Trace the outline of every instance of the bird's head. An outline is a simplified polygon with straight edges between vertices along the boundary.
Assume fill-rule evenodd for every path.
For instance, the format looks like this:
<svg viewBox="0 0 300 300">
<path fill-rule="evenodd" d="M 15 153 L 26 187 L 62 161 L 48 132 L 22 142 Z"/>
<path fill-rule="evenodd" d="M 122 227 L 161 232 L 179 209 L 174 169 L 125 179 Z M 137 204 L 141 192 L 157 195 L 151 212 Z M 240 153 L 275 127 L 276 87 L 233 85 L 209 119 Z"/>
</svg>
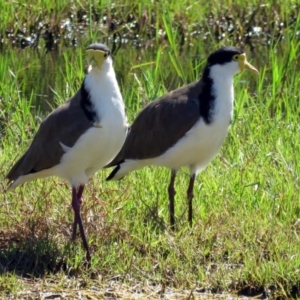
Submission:
<svg viewBox="0 0 300 300">
<path fill-rule="evenodd" d="M 246 55 L 243 50 L 240 49 L 235 47 L 222 47 L 216 51 L 211 54 L 208 58 L 207 62 L 209 67 L 215 66 L 216 65 L 221 66 L 225 69 L 226 67 L 226 72 L 230 71 L 234 74 L 239 72 L 243 72 L 246 68 L 247 69 L 256 74 L 258 74 L 259 73 L 257 69 L 248 62 L 246 58 Z"/>
<path fill-rule="evenodd" d="M 95 43 L 93 44 L 92 44 L 86 48 L 88 64 L 89 65 L 89 69 L 95 69 L 102 70 L 105 66 L 106 64 L 110 65 L 112 61 L 110 49 L 105 45 L 100 43 Z"/>
</svg>

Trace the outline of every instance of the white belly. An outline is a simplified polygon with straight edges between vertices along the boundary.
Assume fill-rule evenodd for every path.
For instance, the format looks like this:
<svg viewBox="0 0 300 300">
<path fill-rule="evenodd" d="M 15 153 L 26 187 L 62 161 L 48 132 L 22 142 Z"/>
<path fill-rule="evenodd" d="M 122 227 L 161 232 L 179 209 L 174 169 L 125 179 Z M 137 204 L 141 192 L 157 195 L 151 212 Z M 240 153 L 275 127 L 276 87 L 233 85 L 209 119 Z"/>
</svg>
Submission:
<svg viewBox="0 0 300 300">
<path fill-rule="evenodd" d="M 191 172 L 197 174 L 204 169 L 215 156 L 219 150 L 228 132 L 230 116 L 226 121 L 218 122 L 214 122 L 210 125 L 206 125 L 202 120 L 198 121 L 192 129 L 179 141 L 162 155 L 154 158 L 140 160 L 132 159 L 126 159 L 125 162 L 121 163 L 119 169 L 112 179 L 113 180 L 118 180 L 128 174 L 128 172 L 139 169 L 145 166 L 150 165 L 164 166 L 173 169 L 177 170 L 182 167 L 187 166 L 190 168 Z"/>
<path fill-rule="evenodd" d="M 102 119 L 101 124 L 102 128 L 91 128 L 82 136 L 78 140 L 72 148 L 63 155 L 61 162 L 56 168 L 56 175 L 64 178 L 70 181 L 73 186 L 77 186 L 80 184 L 85 184 L 90 176 L 110 162 L 119 152 L 125 141 L 127 129 L 123 120 L 111 119 L 109 120 Z"/>
<path fill-rule="evenodd" d="M 229 126 L 229 121 L 225 122 L 214 122 L 208 126 L 202 119 L 195 124 L 195 125 L 187 134 L 172 147 L 161 156 L 153 159 L 152 164 L 164 166 L 174 169 L 178 169 L 184 166 L 189 166 L 192 171 L 200 171 L 205 168 L 218 152 L 227 135 Z"/>
</svg>

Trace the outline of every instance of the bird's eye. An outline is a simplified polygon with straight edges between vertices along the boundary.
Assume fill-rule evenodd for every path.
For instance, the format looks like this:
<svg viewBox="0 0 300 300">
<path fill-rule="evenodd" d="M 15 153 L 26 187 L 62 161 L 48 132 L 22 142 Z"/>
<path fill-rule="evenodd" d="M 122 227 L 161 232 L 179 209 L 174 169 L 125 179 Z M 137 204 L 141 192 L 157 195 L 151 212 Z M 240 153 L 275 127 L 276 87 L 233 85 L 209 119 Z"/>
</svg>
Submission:
<svg viewBox="0 0 300 300">
<path fill-rule="evenodd" d="M 234 55 L 233 58 L 234 61 L 237 61 L 239 59 L 239 55 Z"/>
<path fill-rule="evenodd" d="M 109 53 L 105 52 L 104 57 L 105 58 L 109 55 L 107 54 Z"/>
</svg>

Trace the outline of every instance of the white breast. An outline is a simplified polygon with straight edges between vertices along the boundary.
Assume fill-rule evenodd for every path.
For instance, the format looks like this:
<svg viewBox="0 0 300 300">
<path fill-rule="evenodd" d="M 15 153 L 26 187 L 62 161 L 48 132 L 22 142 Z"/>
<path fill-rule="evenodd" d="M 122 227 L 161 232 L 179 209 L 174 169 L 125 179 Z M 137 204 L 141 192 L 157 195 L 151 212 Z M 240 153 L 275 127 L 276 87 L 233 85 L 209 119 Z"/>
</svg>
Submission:
<svg viewBox="0 0 300 300">
<path fill-rule="evenodd" d="M 218 152 L 227 135 L 230 124 L 232 118 L 234 94 L 233 87 L 233 77 L 227 75 L 222 77 L 222 71 L 217 67 L 212 69 L 210 74 L 214 81 L 213 92 L 215 97 L 214 108 L 212 112 L 212 121 L 210 124 L 206 124 L 203 119 L 200 119 L 175 145 L 165 152 L 162 156 L 152 159 L 151 164 L 165 166 L 174 169 L 178 169 L 184 166 L 189 166 L 192 172 L 198 173 L 205 168 Z"/>
<path fill-rule="evenodd" d="M 78 139 L 74 146 L 67 151 L 61 160 L 61 164 L 57 166 L 58 170 L 58 175 L 69 180 L 72 185 L 85 184 L 90 176 L 110 162 L 119 152 L 125 140 L 127 132 L 127 120 L 123 101 L 115 76 L 113 68 L 109 68 L 105 74 L 95 74 L 93 70 L 87 77 L 85 81 L 87 90 L 90 91 L 90 97 L 99 118 L 99 124 L 101 127 L 95 127 L 91 128 Z"/>
</svg>

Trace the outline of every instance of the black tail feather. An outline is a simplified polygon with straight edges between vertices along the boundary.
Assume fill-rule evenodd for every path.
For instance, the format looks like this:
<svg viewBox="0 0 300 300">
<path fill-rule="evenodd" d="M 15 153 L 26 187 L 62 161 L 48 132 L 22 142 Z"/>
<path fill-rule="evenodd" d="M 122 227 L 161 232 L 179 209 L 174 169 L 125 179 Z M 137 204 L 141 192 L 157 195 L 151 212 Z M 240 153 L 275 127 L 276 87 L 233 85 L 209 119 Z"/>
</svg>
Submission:
<svg viewBox="0 0 300 300">
<path fill-rule="evenodd" d="M 119 170 L 120 168 L 120 164 L 118 164 L 109 175 L 106 179 L 106 181 L 108 181 L 112 179 Z"/>
</svg>

